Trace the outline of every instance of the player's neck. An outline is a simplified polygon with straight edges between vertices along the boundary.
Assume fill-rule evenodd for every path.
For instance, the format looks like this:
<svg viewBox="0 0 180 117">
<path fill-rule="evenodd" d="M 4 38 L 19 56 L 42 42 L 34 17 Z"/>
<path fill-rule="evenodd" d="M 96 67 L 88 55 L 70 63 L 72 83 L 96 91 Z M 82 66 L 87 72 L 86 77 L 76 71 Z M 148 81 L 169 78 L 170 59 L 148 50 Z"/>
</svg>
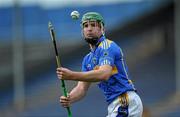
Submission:
<svg viewBox="0 0 180 117">
<path fill-rule="evenodd" d="M 89 44 L 90 49 L 95 49 L 96 46 L 91 44 Z"/>
</svg>

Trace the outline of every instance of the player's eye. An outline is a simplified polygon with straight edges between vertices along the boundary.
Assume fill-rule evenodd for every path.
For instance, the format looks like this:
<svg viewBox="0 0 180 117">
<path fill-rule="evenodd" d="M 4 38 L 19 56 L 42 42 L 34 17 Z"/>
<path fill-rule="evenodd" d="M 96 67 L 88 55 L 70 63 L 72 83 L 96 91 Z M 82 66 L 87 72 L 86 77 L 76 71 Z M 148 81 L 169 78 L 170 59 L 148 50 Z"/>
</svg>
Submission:
<svg viewBox="0 0 180 117">
<path fill-rule="evenodd" d="M 85 28 L 89 27 L 88 26 L 88 24 L 86 23 L 82 26 Z"/>
</svg>

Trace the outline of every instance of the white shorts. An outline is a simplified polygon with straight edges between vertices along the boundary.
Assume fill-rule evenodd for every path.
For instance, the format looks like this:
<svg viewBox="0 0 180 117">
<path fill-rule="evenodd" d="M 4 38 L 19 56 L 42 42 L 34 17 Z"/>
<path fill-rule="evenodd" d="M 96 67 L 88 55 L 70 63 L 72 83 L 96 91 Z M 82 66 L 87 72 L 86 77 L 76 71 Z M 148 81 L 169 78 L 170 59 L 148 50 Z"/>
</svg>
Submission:
<svg viewBox="0 0 180 117">
<path fill-rule="evenodd" d="M 136 92 L 132 91 L 128 91 L 128 92 L 121 95 L 112 102 L 109 104 L 108 109 L 108 113 L 107 117 L 142 117 L 143 107 L 142 102 L 140 98 Z"/>
</svg>

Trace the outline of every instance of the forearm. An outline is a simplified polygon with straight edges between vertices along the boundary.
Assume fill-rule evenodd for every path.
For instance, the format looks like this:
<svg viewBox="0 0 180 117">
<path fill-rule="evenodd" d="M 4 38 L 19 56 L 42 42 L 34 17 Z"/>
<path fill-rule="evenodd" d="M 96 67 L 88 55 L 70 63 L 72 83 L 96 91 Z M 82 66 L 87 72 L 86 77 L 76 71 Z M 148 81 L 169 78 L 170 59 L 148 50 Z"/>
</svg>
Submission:
<svg viewBox="0 0 180 117">
<path fill-rule="evenodd" d="M 80 91 L 78 87 L 76 87 L 70 92 L 69 96 L 70 94 L 70 98 L 71 102 L 69 103 L 73 103 L 76 102 L 80 100 L 85 96 L 85 92 L 84 91 Z"/>
<path fill-rule="evenodd" d="M 89 82 L 96 82 L 108 80 L 108 79 L 111 75 L 111 72 L 112 68 L 107 68 L 107 65 L 105 69 L 105 67 L 101 69 L 89 71 L 87 72 L 72 72 L 72 76 L 70 80 L 82 81 Z"/>
<path fill-rule="evenodd" d="M 93 71 L 83 72 L 73 72 L 73 77 L 71 77 L 72 79 L 70 80 L 80 81 L 93 82 L 97 82 L 102 80 L 100 75 L 101 74 L 96 71 L 94 69 Z"/>
<path fill-rule="evenodd" d="M 68 80 L 80 81 L 89 82 L 94 82 L 105 81 L 109 79 L 109 78 L 112 74 L 112 67 L 109 65 L 102 65 L 104 66 L 100 66 L 99 69 L 95 70 L 93 70 L 85 72 L 78 72 L 72 71 L 66 68 L 57 68 L 57 74 L 59 79 Z"/>
</svg>

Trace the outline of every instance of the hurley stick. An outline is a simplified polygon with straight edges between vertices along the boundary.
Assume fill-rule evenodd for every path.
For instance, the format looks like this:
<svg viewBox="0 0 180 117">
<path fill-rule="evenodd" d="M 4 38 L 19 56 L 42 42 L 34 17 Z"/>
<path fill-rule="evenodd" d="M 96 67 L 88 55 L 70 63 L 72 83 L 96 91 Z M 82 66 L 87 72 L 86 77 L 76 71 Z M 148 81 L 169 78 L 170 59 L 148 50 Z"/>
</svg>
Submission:
<svg viewBox="0 0 180 117">
<path fill-rule="evenodd" d="M 56 60 L 57 66 L 59 69 L 61 66 L 60 58 L 58 52 L 57 48 L 56 43 L 55 35 L 54 28 L 51 22 L 48 23 L 48 27 L 50 34 L 51 38 L 53 42 L 54 47 L 56 56 Z M 67 90 L 66 89 L 64 80 L 61 80 L 61 87 L 63 91 L 64 96 L 68 97 L 67 96 Z M 68 115 L 68 117 L 72 117 L 72 113 L 71 112 L 70 107 L 67 107 Z"/>
</svg>

